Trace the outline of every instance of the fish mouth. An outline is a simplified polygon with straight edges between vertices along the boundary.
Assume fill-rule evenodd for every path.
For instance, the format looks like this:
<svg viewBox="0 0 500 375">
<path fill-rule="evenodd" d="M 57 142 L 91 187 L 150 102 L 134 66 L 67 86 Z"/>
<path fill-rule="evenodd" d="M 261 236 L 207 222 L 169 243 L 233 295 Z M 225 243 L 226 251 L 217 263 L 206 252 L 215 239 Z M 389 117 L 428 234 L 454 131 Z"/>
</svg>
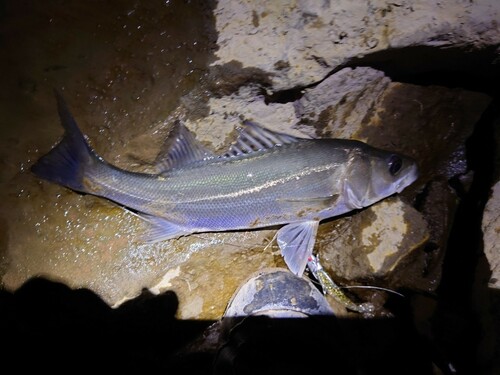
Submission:
<svg viewBox="0 0 500 375">
<path fill-rule="evenodd" d="M 395 192 L 400 193 L 407 187 L 417 180 L 418 176 L 419 176 L 418 171 L 416 164 L 413 164 L 409 169 L 406 174 L 404 178 L 401 179 L 397 187 Z"/>
</svg>

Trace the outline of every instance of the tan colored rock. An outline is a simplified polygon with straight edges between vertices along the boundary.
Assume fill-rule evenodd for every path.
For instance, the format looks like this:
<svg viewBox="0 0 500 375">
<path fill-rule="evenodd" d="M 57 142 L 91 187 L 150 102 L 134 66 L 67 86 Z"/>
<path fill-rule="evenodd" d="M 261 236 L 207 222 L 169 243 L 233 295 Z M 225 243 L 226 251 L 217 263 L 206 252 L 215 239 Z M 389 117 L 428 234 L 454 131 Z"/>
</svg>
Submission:
<svg viewBox="0 0 500 375">
<path fill-rule="evenodd" d="M 298 122 L 294 108 L 293 103 L 281 104 L 276 103 L 266 104 L 263 96 L 259 94 L 255 87 L 244 86 L 239 89 L 237 93 L 219 98 L 209 98 L 207 105 L 209 109 L 209 114 L 205 117 L 197 119 L 186 118 L 185 122 L 186 126 L 195 133 L 199 141 L 207 143 L 214 149 L 225 152 L 228 145 L 235 138 L 231 134 L 236 126 L 241 125 L 241 119 L 253 120 L 260 123 L 264 126 L 275 131 L 289 133 L 294 135 L 301 136 L 300 132 L 291 129 L 291 125 Z"/>
<path fill-rule="evenodd" d="M 484 210 L 482 224 L 484 251 L 490 267 L 491 274 L 489 284 L 490 287 L 500 289 L 500 180 L 493 187 L 491 191 L 491 195 L 486 205 Z"/>
<path fill-rule="evenodd" d="M 304 90 L 304 95 L 294 103 L 300 122 L 299 128 L 305 132 L 313 133 L 312 136 L 338 138 L 353 138 L 367 122 L 366 116 L 371 113 L 372 109 L 377 107 L 380 96 L 384 93 L 391 81 L 383 72 L 367 67 L 345 68 L 332 75 L 315 87 Z M 313 126 L 314 132 L 306 129 Z"/>
<path fill-rule="evenodd" d="M 269 73 L 275 91 L 300 86 L 306 86 L 320 81 L 336 68 L 356 57 L 393 48 L 400 48 L 419 45 L 440 48 L 471 46 L 477 49 L 498 44 L 500 40 L 498 21 L 500 17 L 500 3 L 495 0 L 482 0 L 471 2 L 464 2 L 460 0 L 440 1 L 435 0 L 386 2 L 381 0 L 371 1 L 288 1 L 222 0 L 217 2 L 215 13 L 219 48 L 216 52 L 217 59 L 214 64 L 223 65 L 236 60 L 246 67 L 253 67 Z"/>
<path fill-rule="evenodd" d="M 429 238 L 427 224 L 421 214 L 410 206 L 404 203 L 398 198 L 389 198 L 370 207 L 349 218 L 335 220 L 322 226 L 318 238 L 318 254 L 324 267 L 338 277 L 347 280 L 357 280 L 386 277 L 406 258 L 413 252 L 422 247 Z"/>
</svg>

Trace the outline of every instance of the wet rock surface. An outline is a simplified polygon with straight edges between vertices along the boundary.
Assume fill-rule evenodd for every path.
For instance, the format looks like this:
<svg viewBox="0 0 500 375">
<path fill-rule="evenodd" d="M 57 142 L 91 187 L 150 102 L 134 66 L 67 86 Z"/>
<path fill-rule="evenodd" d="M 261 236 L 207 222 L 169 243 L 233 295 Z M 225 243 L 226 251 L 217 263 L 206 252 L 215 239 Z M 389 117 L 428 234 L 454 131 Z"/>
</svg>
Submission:
<svg viewBox="0 0 500 375">
<path fill-rule="evenodd" d="M 61 9 L 58 2 L 43 3 L 8 1 L 2 11 L 2 71 L 8 72 L 0 99 L 1 128 L 0 175 L 0 239 L 1 315 L 8 341 L 36 342 L 55 333 L 60 342 L 77 341 L 75 348 L 56 347 L 69 361 L 77 360 L 87 346 L 73 337 L 89 337 L 98 353 L 111 350 L 96 338 L 111 337 L 112 356 L 97 355 L 88 367 L 102 360 L 105 368 L 120 369 L 122 358 L 135 355 L 144 360 L 133 363 L 140 370 L 196 369 L 208 374 L 219 343 L 220 327 L 212 322 L 220 320 L 234 291 L 253 273 L 269 267 L 286 268 L 273 237 L 277 228 L 254 231 L 200 234 L 155 244 L 137 241 L 145 223 L 116 204 L 39 180 L 29 172 L 29 166 L 54 145 L 62 134 L 52 93 L 53 87 L 62 88 L 75 118 L 97 152 L 110 163 L 134 171 L 151 171 L 175 119 L 180 118 L 208 148 L 223 153 L 235 137 L 234 127 L 244 118 L 256 121 L 271 129 L 299 136 L 352 138 L 411 156 L 419 161 L 420 178 L 400 195 L 321 224 L 315 252 L 332 277 L 342 285 L 384 287 L 405 293 L 403 298 L 381 290 L 353 289 L 348 292 L 357 302 L 369 301 L 377 307 L 376 316 L 395 320 L 363 320 L 328 298 L 341 321 L 326 323 L 336 340 L 319 335 L 316 343 L 309 334 L 319 327 L 286 325 L 275 330 L 286 337 L 319 346 L 320 353 L 336 353 L 329 364 L 339 361 L 341 368 L 369 371 L 386 369 L 383 358 L 393 357 L 388 373 L 431 373 L 432 365 L 445 374 L 451 363 L 462 369 L 493 369 L 494 336 L 470 341 L 463 349 L 456 346 L 472 324 L 484 326 L 483 332 L 498 330 L 498 322 L 479 305 L 498 310 L 498 300 L 486 293 L 487 282 L 472 281 L 479 239 L 461 244 L 455 228 L 466 228 L 476 237 L 480 227 L 467 228 L 467 206 L 477 211 L 481 204 L 476 195 L 493 187 L 485 183 L 477 188 L 484 167 L 476 164 L 482 147 L 471 150 L 470 140 L 491 124 L 499 96 L 490 83 L 499 41 L 497 2 L 486 0 L 472 3 L 454 2 L 393 3 L 291 2 L 284 5 L 247 1 L 225 2 L 111 2 L 90 6 L 73 2 Z M 489 283 L 495 285 L 496 260 L 495 197 L 492 193 L 484 218 L 484 248 L 492 274 Z M 227 344 L 230 349 L 250 341 L 249 357 L 266 337 L 260 321 L 242 328 Z M 460 57 L 477 53 L 488 67 L 481 76 L 480 65 L 462 66 Z M 441 71 L 454 71 L 453 60 L 463 70 L 450 81 L 441 78 Z M 438 72 L 424 80 L 411 78 L 435 68 Z M 38 346 L 26 349 L 26 353 L 50 354 Z M 480 304 L 468 306 L 472 294 L 476 297 Z M 154 340 L 164 340 L 160 355 Z M 438 51 L 420 55 L 417 48 Z M 294 370 L 281 360 L 280 369 Z M 484 354 L 474 352 L 479 341 Z M 396 342 L 409 344 L 407 352 Z M 469 73 L 480 82 L 467 80 Z"/>
</svg>

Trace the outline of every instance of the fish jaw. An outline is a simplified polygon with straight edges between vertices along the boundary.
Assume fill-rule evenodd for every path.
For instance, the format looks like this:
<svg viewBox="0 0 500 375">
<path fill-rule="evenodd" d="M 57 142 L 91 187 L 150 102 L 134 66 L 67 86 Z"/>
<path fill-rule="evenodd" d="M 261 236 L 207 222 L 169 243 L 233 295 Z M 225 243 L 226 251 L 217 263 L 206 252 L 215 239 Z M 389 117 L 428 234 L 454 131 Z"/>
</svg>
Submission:
<svg viewBox="0 0 500 375">
<path fill-rule="evenodd" d="M 417 180 L 419 174 L 418 172 L 418 168 L 416 163 L 413 163 L 409 168 L 404 177 L 400 180 L 399 181 L 395 188 L 395 192 L 397 193 L 401 193 L 404 189 L 413 183 Z"/>
</svg>

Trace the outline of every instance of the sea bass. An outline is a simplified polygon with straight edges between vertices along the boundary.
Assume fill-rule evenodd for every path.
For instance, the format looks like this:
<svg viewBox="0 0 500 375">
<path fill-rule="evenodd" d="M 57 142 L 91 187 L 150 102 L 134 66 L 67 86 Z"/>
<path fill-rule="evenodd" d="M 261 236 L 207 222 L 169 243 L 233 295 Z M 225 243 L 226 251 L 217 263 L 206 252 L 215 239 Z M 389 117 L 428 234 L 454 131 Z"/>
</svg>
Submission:
<svg viewBox="0 0 500 375">
<path fill-rule="evenodd" d="M 174 134 L 170 136 L 171 144 L 162 161 L 162 172 L 157 174 L 137 173 L 121 169 L 106 162 L 91 149 L 60 94 L 56 93 L 58 110 L 65 133 L 60 143 L 33 165 L 31 170 L 39 177 L 77 191 L 106 198 L 136 212 L 150 223 L 147 241 L 167 240 L 194 233 L 224 231 L 280 226 L 276 239 L 287 266 L 294 274 L 301 275 L 313 250 L 319 221 L 369 206 L 382 199 L 399 192 L 416 180 L 418 173 L 415 161 L 402 155 L 374 148 L 360 141 L 343 139 L 319 139 L 299 138 L 271 131 L 253 122 L 245 121 L 239 131 L 239 137 L 223 155 L 215 155 L 199 144 L 189 130 L 179 123 Z"/>
</svg>

